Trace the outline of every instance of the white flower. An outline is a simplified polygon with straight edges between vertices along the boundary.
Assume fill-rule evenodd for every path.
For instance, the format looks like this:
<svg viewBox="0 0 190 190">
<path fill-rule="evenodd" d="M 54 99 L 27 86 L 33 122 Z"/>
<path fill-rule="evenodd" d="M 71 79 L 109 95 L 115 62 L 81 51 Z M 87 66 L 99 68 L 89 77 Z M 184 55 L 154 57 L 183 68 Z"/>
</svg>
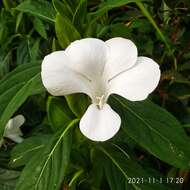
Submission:
<svg viewBox="0 0 190 190">
<path fill-rule="evenodd" d="M 119 130 L 121 123 L 120 116 L 106 103 L 110 94 L 117 94 L 129 100 L 134 101 L 144 100 L 157 86 L 160 78 L 160 70 L 158 64 L 148 57 L 137 57 L 137 49 L 134 43 L 127 39 L 116 37 L 118 38 L 113 38 L 105 42 L 101 40 L 93 38 L 88 38 L 75 41 L 68 46 L 65 51 L 59 51 L 51 53 L 44 58 L 42 65 L 42 81 L 49 93 L 55 96 L 61 96 L 76 93 L 85 93 L 91 98 L 92 102 L 80 122 L 80 130 L 85 136 L 94 141 L 104 141 L 113 137 Z"/>
<path fill-rule="evenodd" d="M 22 126 L 25 121 L 25 119 L 23 115 L 18 115 L 8 121 L 7 126 L 6 124 L 4 134 L 3 136 L 10 139 L 15 142 L 17 143 L 21 143 L 23 140 L 23 138 L 21 136 L 23 135 L 21 129 L 20 131 L 20 126 Z"/>
</svg>

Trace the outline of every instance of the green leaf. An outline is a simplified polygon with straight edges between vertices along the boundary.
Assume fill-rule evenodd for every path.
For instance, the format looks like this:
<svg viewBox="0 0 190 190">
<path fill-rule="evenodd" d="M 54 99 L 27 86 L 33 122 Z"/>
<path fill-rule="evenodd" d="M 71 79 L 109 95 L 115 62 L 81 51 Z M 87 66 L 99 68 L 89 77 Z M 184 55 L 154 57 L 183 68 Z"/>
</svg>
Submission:
<svg viewBox="0 0 190 190">
<path fill-rule="evenodd" d="M 177 64 L 176 59 L 171 48 L 170 49 L 170 44 L 169 44 L 167 39 L 160 29 L 159 27 L 149 12 L 145 7 L 140 1 L 136 1 L 137 6 L 141 9 L 142 13 L 146 16 L 149 21 L 153 26 L 158 34 L 160 38 L 165 44 L 168 49 L 169 52 L 172 56 L 174 63 L 174 68 L 176 71 L 177 67 Z"/>
<path fill-rule="evenodd" d="M 11 2 L 8 0 L 4 0 L 2 1 L 4 6 L 6 10 L 10 10 L 11 8 Z"/>
<path fill-rule="evenodd" d="M 109 159 L 114 166 L 109 166 L 111 165 L 105 161 L 107 160 L 104 161 L 105 165 L 106 176 L 107 176 L 109 184 L 112 186 L 111 190 L 115 190 L 132 189 L 139 190 L 143 189 L 150 190 L 165 190 L 170 189 L 159 183 L 150 183 L 149 180 L 151 177 L 155 177 L 156 176 L 152 176 L 146 171 L 132 158 L 121 148 L 117 145 L 112 144 L 114 145 L 109 144 L 111 145 L 104 145 L 100 147 L 100 149 Z M 132 178 L 136 179 L 140 179 L 139 183 L 131 183 L 130 180 Z M 118 180 L 125 185 L 126 188 L 123 187 L 118 184 Z M 119 171 L 123 176 L 123 180 L 121 176 L 122 175 L 117 174 Z M 110 180 L 115 180 L 116 184 L 115 184 L 113 183 L 115 182 Z M 120 175 L 120 180 L 115 178 L 118 178 Z M 113 169 L 113 171 L 110 170 Z"/>
<path fill-rule="evenodd" d="M 41 190 L 59 190 L 65 175 L 66 170 L 69 162 L 71 146 L 71 142 L 72 138 L 71 133 L 71 128 L 79 121 L 77 120 L 73 120 L 67 127 L 62 130 L 55 134 L 46 146 L 43 151 L 41 151 L 32 158 L 28 163 L 24 169 L 22 173 L 16 188 L 18 190 L 26 190 L 30 189 Z"/>
<path fill-rule="evenodd" d="M 56 131 L 66 125 L 64 124 L 66 123 L 68 124 L 74 117 L 67 104 L 66 100 L 63 98 L 54 97 L 50 96 L 48 99 L 47 106 L 48 119 L 50 123 L 53 130 Z"/>
<path fill-rule="evenodd" d="M 0 168 L 0 189 L 3 190 L 15 190 L 16 183 L 20 175 L 20 172 L 18 171 L 11 170 Z"/>
<path fill-rule="evenodd" d="M 84 94 L 72 94 L 74 95 L 69 95 L 65 96 L 66 98 L 66 100 L 70 109 L 75 115 L 75 116 L 79 118 L 82 117 L 82 116 L 85 112 L 90 103 L 90 100 L 88 96 Z"/>
<path fill-rule="evenodd" d="M 60 0 L 53 0 L 53 3 L 54 7 L 57 12 L 58 13 L 64 17 L 66 17 L 71 20 L 72 20 L 73 16 L 73 12 L 71 8 L 67 2 L 66 1 L 62 3 Z"/>
<path fill-rule="evenodd" d="M 59 14 L 57 14 L 56 19 L 55 27 L 56 33 L 57 38 L 59 43 L 62 48 L 63 48 L 67 47 L 70 43 L 81 38 L 80 34 L 79 33 L 72 23 L 68 18 L 64 17 L 63 17 Z"/>
<path fill-rule="evenodd" d="M 11 152 L 11 159 L 9 165 L 10 163 L 11 167 L 17 167 L 22 166 L 28 163 L 28 159 L 29 161 L 37 152 L 42 150 L 50 137 L 49 135 L 40 135 L 36 136 L 30 137 L 26 139 L 25 138 L 23 142 L 15 146 Z"/>
<path fill-rule="evenodd" d="M 189 139 L 185 133 L 182 127 L 176 119 L 169 113 L 165 110 L 149 101 L 148 100 L 139 102 L 131 102 L 121 97 L 115 96 L 110 101 L 112 106 L 121 117 L 122 121 L 122 126 L 127 135 L 134 139 L 137 143 L 143 147 L 150 153 L 162 160 L 176 167 L 181 168 L 190 168 L 190 157 L 189 159 L 190 152 L 190 148 Z"/>
<path fill-rule="evenodd" d="M 55 11 L 52 5 L 48 1 L 42 0 L 38 0 L 32 1 L 34 0 L 28 0 L 19 4 L 16 8 L 18 10 L 23 12 L 28 13 L 32 15 L 37 16 L 44 19 L 45 20 L 53 22 L 55 22 Z"/>
<path fill-rule="evenodd" d="M 89 14 L 90 18 L 92 19 L 91 22 L 93 22 L 97 19 L 102 16 L 107 12 L 112 9 L 115 8 L 125 5 L 129 3 L 132 3 L 142 1 L 140 0 L 108 0 L 100 4 L 98 10 Z"/>
<path fill-rule="evenodd" d="M 73 20 L 72 22 L 74 26 L 76 26 L 77 29 L 82 32 L 84 23 L 86 17 L 87 11 L 87 0 L 80 0 L 79 5 L 77 7 L 75 12 L 73 16 Z"/>
<path fill-rule="evenodd" d="M 105 160 L 104 165 L 106 177 L 111 190 L 118 190 L 127 189 L 126 185 L 127 187 L 126 181 L 123 175 L 120 171 L 114 164 L 109 161 Z M 131 189 L 135 189 L 131 187 L 132 186 L 130 184 L 129 187 Z"/>
<path fill-rule="evenodd" d="M 37 32 L 45 39 L 47 39 L 47 33 L 45 27 L 45 26 L 41 20 L 36 17 L 33 19 L 33 21 L 34 27 Z"/>
<path fill-rule="evenodd" d="M 24 102 L 29 96 L 43 92 L 44 89 L 42 84 L 41 81 L 40 69 L 40 65 L 32 64 L 26 64 L 28 65 L 23 65 L 17 68 L 6 76 L 5 78 L 0 81 L 0 106 L 1 104 L 0 111 L 0 136 L 4 135 L 3 134 L 4 128 L 6 124 L 10 118 L 14 113 Z"/>
<path fill-rule="evenodd" d="M 31 48 L 29 47 L 30 56 L 31 62 L 32 62 L 36 61 L 39 55 L 40 49 L 40 39 L 37 39 L 33 44 Z"/>
<path fill-rule="evenodd" d="M 15 31 L 18 32 L 18 29 L 20 25 L 23 18 L 23 13 L 21 12 L 17 15 L 16 22 L 16 26 Z"/>
</svg>

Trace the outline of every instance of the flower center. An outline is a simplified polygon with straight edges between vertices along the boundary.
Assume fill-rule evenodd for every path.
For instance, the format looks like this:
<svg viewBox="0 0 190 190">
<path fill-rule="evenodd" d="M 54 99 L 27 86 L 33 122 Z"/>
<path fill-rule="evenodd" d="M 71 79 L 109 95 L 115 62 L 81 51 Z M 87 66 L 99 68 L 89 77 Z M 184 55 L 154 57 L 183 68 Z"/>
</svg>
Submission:
<svg viewBox="0 0 190 190">
<path fill-rule="evenodd" d="M 96 100 L 98 108 L 101 109 L 102 109 L 105 102 L 105 95 L 101 95 L 103 96 L 96 96 Z"/>
</svg>

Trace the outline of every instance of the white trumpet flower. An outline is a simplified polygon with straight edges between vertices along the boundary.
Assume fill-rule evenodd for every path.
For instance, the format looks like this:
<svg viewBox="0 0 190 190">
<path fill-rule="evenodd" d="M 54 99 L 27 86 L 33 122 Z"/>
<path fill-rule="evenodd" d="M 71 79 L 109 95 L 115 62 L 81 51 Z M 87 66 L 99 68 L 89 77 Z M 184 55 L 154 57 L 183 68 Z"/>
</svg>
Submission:
<svg viewBox="0 0 190 190">
<path fill-rule="evenodd" d="M 5 129 L 3 137 L 4 137 L 8 138 L 17 143 L 21 143 L 23 140 L 24 139 L 20 136 L 23 136 L 22 131 L 21 132 L 20 128 L 23 124 L 25 121 L 25 119 L 23 115 L 18 115 L 8 121 L 7 126 L 6 124 Z"/>
<path fill-rule="evenodd" d="M 108 97 L 112 94 L 117 94 L 131 101 L 138 101 L 146 99 L 149 94 L 155 89 L 158 84 L 160 77 L 160 70 L 158 64 L 148 57 L 137 57 L 137 49 L 134 43 L 127 39 L 117 37 L 104 42 L 101 40 L 93 38 L 88 38 L 76 41 L 72 43 L 63 51 L 57 51 L 50 54 L 45 57 L 42 63 L 42 72 L 41 72 L 43 84 L 50 94 L 57 96 L 61 96 L 76 93 L 85 93 L 91 98 L 92 102 L 81 119 L 79 126 L 82 133 L 88 138 L 94 141 L 105 141 L 113 137 L 119 130 L 121 123 L 120 117 L 107 103 Z"/>
</svg>

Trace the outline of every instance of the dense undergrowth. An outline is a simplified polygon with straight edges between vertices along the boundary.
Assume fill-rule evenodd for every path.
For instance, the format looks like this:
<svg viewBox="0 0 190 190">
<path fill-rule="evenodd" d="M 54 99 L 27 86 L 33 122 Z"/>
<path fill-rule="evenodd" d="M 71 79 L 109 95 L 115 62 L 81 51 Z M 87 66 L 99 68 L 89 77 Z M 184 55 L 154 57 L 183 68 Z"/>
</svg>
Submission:
<svg viewBox="0 0 190 190">
<path fill-rule="evenodd" d="M 4 143 L 0 149 L 0 189 L 35 190 L 57 190 L 61 189 L 98 190 L 129 190 L 133 189 L 152 190 L 172 189 L 177 190 L 188 190 L 190 186 L 190 141 L 189 137 L 190 131 L 190 36 L 190 0 L 149 0 L 145 1 L 135 0 L 57 0 L 50 1 L 44 0 L 1 0 L 0 5 L 0 133 L 2 138 L 5 126 L 10 118 L 19 114 L 25 115 L 26 121 L 22 127 L 24 141 L 20 144 L 16 144 L 5 138 Z M 119 113 L 122 119 L 122 129 L 113 139 L 104 143 L 95 143 L 82 136 L 78 128 L 78 123 L 89 103 L 89 99 L 84 94 L 71 95 L 64 97 L 52 97 L 45 90 L 41 82 L 40 72 L 42 59 L 49 53 L 67 47 L 72 41 L 83 38 L 94 37 L 105 40 L 118 36 L 130 39 L 138 46 L 138 54 L 153 58 L 160 66 L 162 74 L 158 88 L 149 96 L 149 100 L 141 102 L 130 102 L 118 96 L 112 96 L 109 101 L 111 106 Z"/>
</svg>

